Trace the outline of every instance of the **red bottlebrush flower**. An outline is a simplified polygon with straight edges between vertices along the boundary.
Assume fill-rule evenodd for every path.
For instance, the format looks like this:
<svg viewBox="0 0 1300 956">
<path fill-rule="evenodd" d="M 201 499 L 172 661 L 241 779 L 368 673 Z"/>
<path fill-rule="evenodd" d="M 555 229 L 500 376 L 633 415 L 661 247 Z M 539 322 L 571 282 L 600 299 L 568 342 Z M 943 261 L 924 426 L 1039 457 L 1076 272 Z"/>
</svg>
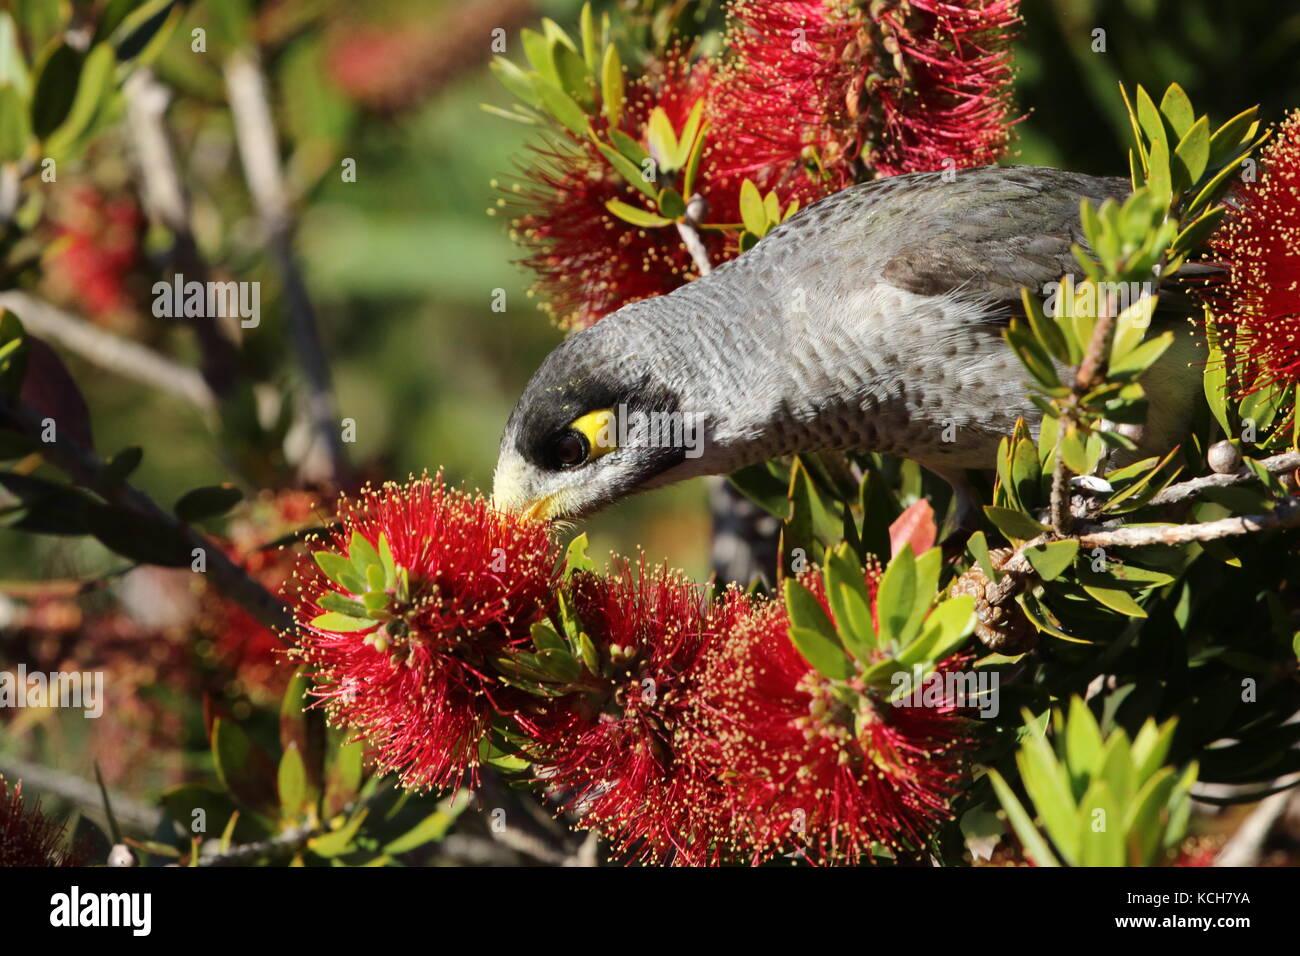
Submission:
<svg viewBox="0 0 1300 956">
<path fill-rule="evenodd" d="M 509 711 L 518 693 L 502 687 L 491 663 L 528 635 L 529 626 L 547 607 L 556 578 L 557 557 L 547 524 L 494 510 L 483 498 L 445 487 L 441 474 L 398 485 L 364 489 L 356 500 L 340 498 L 341 531 L 294 574 L 301 580 L 296 606 L 301 655 L 314 666 L 317 689 L 332 723 L 355 728 L 368 742 L 381 771 L 398 771 L 404 787 L 444 789 L 476 778 L 481 748 L 496 711 Z M 367 609 L 379 609 L 384 622 L 363 619 Z"/>
<path fill-rule="evenodd" d="M 739 193 L 745 179 L 752 179 L 763 193 L 775 191 L 782 209 L 795 200 L 802 206 L 870 176 L 993 163 L 1008 145 L 1011 71 L 1008 48 L 1017 0 L 914 0 L 907 4 L 845 2 L 841 0 L 740 0 L 732 6 L 729 61 L 720 69 L 677 50 L 630 84 L 618 129 L 645 147 L 646 126 L 654 108 L 662 107 L 677 132 L 697 100 L 704 99 L 710 123 L 694 191 L 705 199 L 709 224 L 739 223 Z M 646 208 L 647 200 L 615 171 L 590 138 L 565 133 L 521 174 L 525 184 L 516 185 L 512 237 L 529 251 L 523 262 L 541 277 L 532 290 L 558 325 L 582 328 L 632 301 L 668 293 L 696 276 L 696 267 L 675 229 L 634 227 L 606 211 L 610 199 Z M 712 263 L 735 256 L 738 246 L 718 230 L 704 230 L 701 237 Z M 598 137 L 610 139 L 607 120 L 602 114 L 588 116 Z"/>
<path fill-rule="evenodd" d="M 55 250 L 49 273 L 55 277 L 65 296 L 73 300 L 92 318 L 105 319 L 128 308 L 130 304 L 126 276 L 139 257 L 139 235 L 145 221 L 134 202 L 129 199 L 107 197 L 91 187 L 82 187 L 73 192 L 56 225 L 56 242 L 51 246 Z"/>
<path fill-rule="evenodd" d="M 736 849 L 757 864 L 781 852 L 817 863 L 855 863 L 871 861 L 875 843 L 907 856 L 918 852 L 940 824 L 951 817 L 947 804 L 963 777 L 963 760 L 972 743 L 966 722 L 947 701 L 936 707 L 890 705 L 878 691 L 852 680 L 835 688 L 808 664 L 791 641 L 785 606 L 773 602 L 742 619 L 708 657 L 699 683 L 703 690 L 698 713 L 699 741 L 730 777 L 728 793 Z M 826 604 L 819 575 L 800 578 Z M 874 604 L 878 568 L 868 571 L 868 588 Z"/>
<path fill-rule="evenodd" d="M 950 160 L 958 168 L 995 163 L 1004 152 L 1010 139 L 1012 74 L 1010 46 L 1018 20 L 1019 0 L 908 0 L 902 3 L 873 3 L 875 29 L 884 53 L 875 66 L 886 77 L 878 84 L 867 83 L 866 97 L 879 103 L 880 131 L 870 143 L 868 164 L 880 175 L 940 169 Z"/>
<path fill-rule="evenodd" d="M 64 826 L 48 819 L 40 811 L 39 802 L 27 807 L 22 798 L 22 782 L 18 782 L 11 790 L 4 777 L 0 775 L 0 867 L 74 867 L 87 865 L 87 849 L 83 846 L 63 847 Z"/>
<path fill-rule="evenodd" d="M 1291 387 L 1300 382 L 1300 109 L 1290 114 L 1261 152 L 1259 180 L 1240 184 L 1230 197 L 1224 221 L 1209 241 L 1209 258 L 1226 264 L 1226 274 L 1208 284 L 1202 295 L 1211 309 L 1224 353 L 1230 357 L 1233 370 L 1231 387 L 1238 398 L 1277 383 Z"/>
<path fill-rule="evenodd" d="M 511 199 L 500 201 L 512 212 L 511 237 L 528 251 L 522 263 L 540 276 L 530 293 L 538 297 L 542 308 L 559 326 L 572 329 L 584 328 L 628 303 L 670 292 L 695 277 L 695 266 L 677 231 L 671 227 L 641 229 L 610 214 L 605 203 L 615 199 L 643 208 L 646 199 L 612 167 L 589 137 L 580 139 L 564 131 L 550 146 L 534 148 L 538 160 L 522 170 Z M 645 147 L 646 127 L 653 109 L 662 107 L 676 131 L 681 131 L 694 104 L 709 95 L 712 71 L 706 62 L 691 65 L 685 55 L 674 55 L 628 85 L 619 129 Z M 710 221 L 739 221 L 737 186 L 730 199 L 710 191 L 707 169 L 698 178 L 710 206 Z M 701 238 L 715 263 L 725 258 L 725 242 L 718 232 L 705 231 Z M 608 124 L 603 116 L 592 121 L 608 140 Z"/>
<path fill-rule="evenodd" d="M 449 5 L 438 10 L 434 22 L 423 9 L 416 21 L 375 24 L 346 22 L 333 31 L 326 51 L 326 68 L 331 78 L 347 97 L 362 106 L 385 114 L 418 108 L 452 80 L 490 55 L 488 45 L 480 41 L 497 29 L 510 30 L 535 16 L 530 0 L 481 0 L 471 4 Z"/>
<path fill-rule="evenodd" d="M 718 158 L 720 174 L 751 177 L 763 188 L 789 183 L 800 200 L 819 197 L 870 177 L 996 162 L 1009 142 L 1012 72 L 1009 48 L 1019 0 L 910 0 L 904 3 L 837 0 L 737 0 L 728 39 L 735 56 L 719 89 L 714 122 L 730 156 Z"/>
<path fill-rule="evenodd" d="M 648 570 L 643 559 L 635 568 L 625 561 L 606 578 L 582 571 L 568 586 L 575 613 L 600 662 L 600 675 L 583 670 L 584 690 L 545 703 L 516 717 L 525 739 L 523 751 L 534 763 L 540 780 L 557 790 L 566 808 L 578 815 L 580 827 L 600 829 L 610 840 L 614 854 L 647 862 L 697 865 L 715 862 L 726 823 L 721 809 L 721 780 L 691 758 L 695 748 L 684 746 L 693 728 L 682 719 L 689 711 L 702 652 L 743 612 L 745 601 L 736 593 L 712 607 L 699 587 L 664 565 Z"/>
</svg>

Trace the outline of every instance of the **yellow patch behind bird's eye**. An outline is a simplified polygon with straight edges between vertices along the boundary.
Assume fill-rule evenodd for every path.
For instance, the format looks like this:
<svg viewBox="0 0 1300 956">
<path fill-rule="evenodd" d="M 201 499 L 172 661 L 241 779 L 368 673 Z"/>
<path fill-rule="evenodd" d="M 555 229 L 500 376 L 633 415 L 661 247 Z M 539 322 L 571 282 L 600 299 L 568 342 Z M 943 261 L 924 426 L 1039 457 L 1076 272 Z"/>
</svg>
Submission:
<svg viewBox="0 0 1300 956">
<path fill-rule="evenodd" d="M 589 447 L 589 456 L 592 460 L 617 449 L 616 417 L 612 409 L 604 409 L 590 412 L 573 421 L 569 427 L 586 437 Z"/>
</svg>

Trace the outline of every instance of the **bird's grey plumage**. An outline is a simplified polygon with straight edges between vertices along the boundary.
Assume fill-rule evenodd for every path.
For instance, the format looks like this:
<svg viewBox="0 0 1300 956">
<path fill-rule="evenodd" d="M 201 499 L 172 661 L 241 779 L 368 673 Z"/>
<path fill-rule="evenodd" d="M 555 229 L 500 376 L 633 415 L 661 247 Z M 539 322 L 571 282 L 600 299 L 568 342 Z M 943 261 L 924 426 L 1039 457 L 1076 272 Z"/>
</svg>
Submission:
<svg viewBox="0 0 1300 956">
<path fill-rule="evenodd" d="M 786 453 L 835 448 L 863 448 L 906 456 L 944 473 L 992 465 L 997 443 L 1020 415 L 1036 424 L 1039 414 L 1027 398 L 1026 374 L 1000 336 L 1025 286 L 1036 291 L 1078 269 L 1070 245 L 1084 242 L 1079 222 L 1079 200 L 1120 199 L 1128 193 L 1128 182 L 1036 167 L 983 167 L 958 172 L 911 174 L 852 187 L 802 210 L 742 256 L 666 296 L 631 304 L 561 344 L 533 377 L 507 425 L 497 477 L 497 495 L 516 506 L 551 494 L 550 485 L 565 492 L 560 513 L 583 513 L 624 494 L 700 474 L 725 472 Z M 619 451 L 556 478 L 546 477 L 545 443 L 581 413 L 622 404 L 704 416 L 706 453 L 694 459 L 659 448 L 654 454 Z M 1159 407 L 1162 387 L 1180 394 L 1188 390 L 1185 349 L 1166 360 L 1150 402 Z M 1157 410 L 1159 431 L 1182 427 L 1180 418 Z M 569 486 L 580 480 L 595 483 L 579 494 Z"/>
</svg>

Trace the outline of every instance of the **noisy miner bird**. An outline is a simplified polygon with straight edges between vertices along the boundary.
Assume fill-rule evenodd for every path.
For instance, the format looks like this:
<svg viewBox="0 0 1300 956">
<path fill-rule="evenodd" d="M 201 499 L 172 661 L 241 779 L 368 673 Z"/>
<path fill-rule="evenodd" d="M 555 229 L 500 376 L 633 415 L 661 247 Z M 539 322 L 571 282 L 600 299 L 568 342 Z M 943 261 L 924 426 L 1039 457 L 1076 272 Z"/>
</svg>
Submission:
<svg viewBox="0 0 1300 956">
<path fill-rule="evenodd" d="M 639 491 L 706 474 L 722 474 L 790 453 L 856 448 L 911 458 L 961 489 L 964 469 L 993 467 L 998 442 L 1022 416 L 1036 433 L 1041 414 L 1028 399 L 1027 375 L 1000 334 L 1020 307 L 1020 287 L 1036 291 L 1079 270 L 1069 247 L 1084 240 L 1079 222 L 1080 200 L 1123 199 L 1129 182 L 1031 166 L 988 167 L 949 173 L 908 174 L 850 187 L 798 212 L 743 255 L 665 296 L 632 303 L 564 341 L 546 358 L 525 389 L 506 425 L 493 484 L 497 505 L 547 519 L 577 519 Z M 1202 342 L 1184 333 L 1142 380 L 1150 407 L 1138 441 L 1143 451 L 1170 448 L 1185 431 L 1199 385 Z"/>
</svg>

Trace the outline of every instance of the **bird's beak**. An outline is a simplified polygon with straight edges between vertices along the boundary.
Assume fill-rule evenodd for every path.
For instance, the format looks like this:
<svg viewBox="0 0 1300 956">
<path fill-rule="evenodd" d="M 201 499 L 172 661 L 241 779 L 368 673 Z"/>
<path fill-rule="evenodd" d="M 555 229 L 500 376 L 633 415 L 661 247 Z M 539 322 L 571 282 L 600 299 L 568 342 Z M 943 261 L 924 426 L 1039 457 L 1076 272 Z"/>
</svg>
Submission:
<svg viewBox="0 0 1300 956">
<path fill-rule="evenodd" d="M 553 508 L 554 496 L 548 496 L 526 506 L 522 511 L 523 516 L 528 519 L 537 520 L 549 520 L 554 517 Z"/>
<path fill-rule="evenodd" d="M 493 502 L 494 506 L 502 510 L 517 513 L 528 519 L 537 520 L 551 520 L 557 516 L 556 496 L 552 494 L 539 498 L 534 498 L 528 492 L 522 477 L 524 470 L 522 464 L 512 459 L 506 459 L 498 465 L 495 476 Z"/>
</svg>

